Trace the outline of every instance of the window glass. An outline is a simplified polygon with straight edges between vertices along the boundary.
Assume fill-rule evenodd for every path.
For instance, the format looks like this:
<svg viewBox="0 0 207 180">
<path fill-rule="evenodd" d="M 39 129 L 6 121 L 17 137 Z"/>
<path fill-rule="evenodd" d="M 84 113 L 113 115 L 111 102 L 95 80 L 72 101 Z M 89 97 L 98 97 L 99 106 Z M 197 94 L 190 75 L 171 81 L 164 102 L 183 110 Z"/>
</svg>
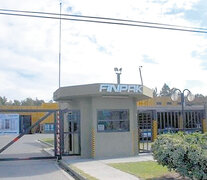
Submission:
<svg viewBox="0 0 207 180">
<path fill-rule="evenodd" d="M 98 132 L 103 132 L 124 131 L 129 131 L 129 111 L 127 110 L 100 110 L 97 112 L 98 126 L 97 128 Z"/>
<path fill-rule="evenodd" d="M 10 129 L 10 123 L 9 119 L 5 119 L 5 129 Z"/>
<path fill-rule="evenodd" d="M 45 124 L 45 131 L 54 131 L 54 124 Z"/>
<path fill-rule="evenodd" d="M 156 105 L 162 105 L 162 103 L 160 102 L 156 102 Z"/>
</svg>

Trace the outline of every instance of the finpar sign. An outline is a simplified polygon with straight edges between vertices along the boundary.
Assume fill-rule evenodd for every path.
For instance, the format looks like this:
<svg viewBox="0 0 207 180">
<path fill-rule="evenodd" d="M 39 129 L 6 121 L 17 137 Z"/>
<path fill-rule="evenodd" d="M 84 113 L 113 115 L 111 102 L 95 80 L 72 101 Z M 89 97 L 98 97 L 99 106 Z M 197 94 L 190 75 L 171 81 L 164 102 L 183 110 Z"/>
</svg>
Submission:
<svg viewBox="0 0 207 180">
<path fill-rule="evenodd" d="M 100 84 L 100 86 L 99 91 L 102 92 L 108 92 L 110 93 L 115 92 L 119 93 L 123 92 L 132 93 L 142 93 L 143 91 L 143 87 L 140 85 L 132 85 L 120 84 L 114 85 L 116 84 Z"/>
</svg>

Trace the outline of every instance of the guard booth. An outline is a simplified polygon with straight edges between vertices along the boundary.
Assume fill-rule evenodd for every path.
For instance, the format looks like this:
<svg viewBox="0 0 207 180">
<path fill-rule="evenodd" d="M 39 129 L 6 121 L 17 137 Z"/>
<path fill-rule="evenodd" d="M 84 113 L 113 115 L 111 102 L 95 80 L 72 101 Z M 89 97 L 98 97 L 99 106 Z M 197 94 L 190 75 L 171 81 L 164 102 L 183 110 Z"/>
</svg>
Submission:
<svg viewBox="0 0 207 180">
<path fill-rule="evenodd" d="M 130 156 L 136 155 L 138 152 L 138 144 L 137 109 L 136 101 L 152 97 L 153 91 L 150 89 L 144 86 L 132 84 L 89 84 L 87 85 L 83 85 L 63 87 L 60 88 L 54 92 L 54 100 L 58 102 L 61 110 L 64 110 L 63 119 L 63 123 L 62 147 L 63 155 L 79 155 L 85 158 L 96 158 Z"/>
</svg>

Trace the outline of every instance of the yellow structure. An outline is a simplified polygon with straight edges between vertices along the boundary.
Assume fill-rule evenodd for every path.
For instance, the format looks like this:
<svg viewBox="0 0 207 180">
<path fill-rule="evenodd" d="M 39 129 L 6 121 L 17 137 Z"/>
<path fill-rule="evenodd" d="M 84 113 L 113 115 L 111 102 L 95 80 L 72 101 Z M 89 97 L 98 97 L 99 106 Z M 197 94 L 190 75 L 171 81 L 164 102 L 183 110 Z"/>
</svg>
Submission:
<svg viewBox="0 0 207 180">
<path fill-rule="evenodd" d="M 153 142 L 157 139 L 158 129 L 158 125 L 156 120 L 153 120 L 152 127 L 152 142 Z"/>
<path fill-rule="evenodd" d="M 137 102 L 137 106 L 151 107 L 160 106 L 176 106 L 180 104 L 180 102 L 179 104 L 180 100 L 176 101 L 176 102 L 171 100 L 171 98 L 169 97 L 163 96 L 161 97 L 156 97 L 140 101 Z"/>
<path fill-rule="evenodd" d="M 202 122 L 202 132 L 205 133 L 207 132 L 207 119 L 203 119 Z"/>
<path fill-rule="evenodd" d="M 25 109 L 44 110 L 44 109 L 47 110 L 45 109 L 54 110 L 59 109 L 59 107 L 57 103 L 44 103 L 40 106 L 0 106 L 0 109 L 8 110 L 11 109 L 16 109 L 20 110 Z M 24 115 L 30 115 L 31 117 L 31 124 L 34 124 L 36 122 L 47 113 L 43 112 L 18 112 L 15 114 Z M 54 123 L 54 117 L 55 116 L 51 115 L 50 116 L 40 123 L 40 128 L 43 124 L 50 123 Z M 38 127 L 37 127 L 33 129 L 32 132 L 36 132 L 36 131 Z M 14 113 L 16 112 L 11 112 Z"/>
</svg>

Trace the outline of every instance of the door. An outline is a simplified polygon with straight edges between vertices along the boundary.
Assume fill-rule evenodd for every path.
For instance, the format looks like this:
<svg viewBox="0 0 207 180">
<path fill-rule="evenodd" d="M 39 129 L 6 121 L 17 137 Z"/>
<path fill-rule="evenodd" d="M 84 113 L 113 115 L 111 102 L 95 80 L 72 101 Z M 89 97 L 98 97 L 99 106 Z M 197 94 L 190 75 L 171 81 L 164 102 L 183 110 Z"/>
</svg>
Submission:
<svg viewBox="0 0 207 180">
<path fill-rule="evenodd" d="M 20 115 L 20 133 L 22 133 L 26 131 L 31 125 L 31 115 Z M 28 133 L 32 133 L 30 132 L 32 131 L 28 132 Z"/>
<path fill-rule="evenodd" d="M 64 150 L 63 155 L 80 155 L 80 111 L 78 110 L 70 110 L 64 117 L 64 133 L 63 142 Z"/>
<path fill-rule="evenodd" d="M 151 151 L 152 135 L 152 128 L 153 112 L 151 111 L 146 111 L 142 112 L 139 112 L 138 115 L 138 143 L 139 151 L 140 153 L 149 152 Z"/>
</svg>

